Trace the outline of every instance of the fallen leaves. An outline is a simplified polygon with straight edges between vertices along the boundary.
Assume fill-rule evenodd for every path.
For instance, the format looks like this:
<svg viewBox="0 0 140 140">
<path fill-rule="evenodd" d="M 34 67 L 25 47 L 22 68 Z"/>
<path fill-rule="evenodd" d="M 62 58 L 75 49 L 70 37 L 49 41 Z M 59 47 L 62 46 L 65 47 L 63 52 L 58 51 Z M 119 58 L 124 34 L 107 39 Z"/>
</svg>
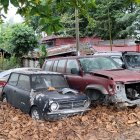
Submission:
<svg viewBox="0 0 140 140">
<path fill-rule="evenodd" d="M 76 116 L 53 122 L 43 121 L 38 121 L 31 119 L 29 115 L 23 113 L 19 110 L 14 108 L 9 105 L 4 103 L 0 103 L 0 140 L 25 140 L 23 139 L 29 140 L 33 139 L 34 140 L 88 140 L 109 139 L 113 140 L 120 139 L 139 139 L 140 137 L 140 108 L 132 109 L 128 109 L 117 111 L 116 111 L 111 108 L 104 107 L 99 106 L 93 109 L 83 116 Z"/>
</svg>

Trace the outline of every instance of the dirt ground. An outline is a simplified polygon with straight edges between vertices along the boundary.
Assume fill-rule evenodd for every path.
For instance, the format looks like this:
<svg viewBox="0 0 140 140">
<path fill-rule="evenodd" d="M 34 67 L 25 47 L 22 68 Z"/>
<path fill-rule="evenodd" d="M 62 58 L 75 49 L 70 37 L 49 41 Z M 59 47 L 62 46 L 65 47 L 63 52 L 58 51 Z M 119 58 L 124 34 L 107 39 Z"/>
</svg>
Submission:
<svg viewBox="0 0 140 140">
<path fill-rule="evenodd" d="M 16 109 L 5 103 L 0 103 L 0 140 L 140 140 L 140 108 L 130 109 L 128 109 L 117 111 L 110 107 L 100 106 L 94 108 L 83 116 L 77 116 L 71 117 L 61 120 L 55 122 L 41 121 L 36 121 L 31 119 L 29 115 L 22 113 L 20 110 Z"/>
</svg>

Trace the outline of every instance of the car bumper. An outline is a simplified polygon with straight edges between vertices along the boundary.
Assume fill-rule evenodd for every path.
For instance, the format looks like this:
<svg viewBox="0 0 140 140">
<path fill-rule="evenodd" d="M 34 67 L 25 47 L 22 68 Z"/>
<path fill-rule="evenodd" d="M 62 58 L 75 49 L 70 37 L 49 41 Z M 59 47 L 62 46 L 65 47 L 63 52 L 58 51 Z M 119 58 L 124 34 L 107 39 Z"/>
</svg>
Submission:
<svg viewBox="0 0 140 140">
<path fill-rule="evenodd" d="M 109 100 L 111 100 L 111 102 L 115 104 L 115 106 L 119 107 L 120 108 L 126 107 L 139 106 L 140 108 L 140 99 L 132 100 L 131 100 L 126 97 L 126 93 L 124 92 L 121 92 L 117 93 L 115 95 L 111 96 Z"/>
<path fill-rule="evenodd" d="M 78 115 L 80 114 L 81 115 L 90 110 L 89 108 L 87 109 L 78 109 L 64 110 L 60 110 L 52 112 L 50 112 L 44 115 L 46 121 L 47 120 L 53 120 L 51 121 L 61 119 L 71 116 Z"/>
</svg>

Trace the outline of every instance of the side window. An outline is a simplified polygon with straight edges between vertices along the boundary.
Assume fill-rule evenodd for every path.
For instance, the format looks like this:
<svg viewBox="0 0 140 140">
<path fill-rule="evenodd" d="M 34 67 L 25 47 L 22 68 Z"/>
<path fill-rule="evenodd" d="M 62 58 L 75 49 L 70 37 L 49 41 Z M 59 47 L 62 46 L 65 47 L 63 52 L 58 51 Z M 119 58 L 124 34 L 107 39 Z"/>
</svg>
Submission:
<svg viewBox="0 0 140 140">
<path fill-rule="evenodd" d="M 13 73 L 13 75 L 12 73 L 8 82 L 8 84 L 13 85 L 11 86 L 16 86 L 18 81 L 19 74 Z"/>
<path fill-rule="evenodd" d="M 67 62 L 66 73 L 71 74 L 71 69 L 74 68 L 78 70 L 76 71 L 79 71 L 79 67 L 77 61 L 75 60 L 68 60 Z"/>
<path fill-rule="evenodd" d="M 21 75 L 20 74 L 19 79 L 17 86 L 22 89 L 26 90 L 30 90 L 30 77 L 26 75 Z"/>
<path fill-rule="evenodd" d="M 45 65 L 45 70 L 48 71 L 49 71 L 53 61 L 47 61 Z"/>
<path fill-rule="evenodd" d="M 66 60 L 59 60 L 57 67 L 57 72 L 64 73 L 65 72 L 65 68 Z"/>
<path fill-rule="evenodd" d="M 56 61 L 55 61 L 53 66 L 52 71 L 56 72 L 57 64 L 58 64 L 58 60 Z"/>
</svg>

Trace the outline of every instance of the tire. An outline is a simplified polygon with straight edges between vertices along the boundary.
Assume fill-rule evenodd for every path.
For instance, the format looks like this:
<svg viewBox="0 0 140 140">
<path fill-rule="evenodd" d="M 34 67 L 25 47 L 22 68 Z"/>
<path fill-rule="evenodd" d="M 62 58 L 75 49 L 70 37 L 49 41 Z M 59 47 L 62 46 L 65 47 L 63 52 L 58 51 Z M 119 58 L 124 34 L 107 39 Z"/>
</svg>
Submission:
<svg viewBox="0 0 140 140">
<path fill-rule="evenodd" d="M 4 93 L 2 96 L 2 102 L 8 103 L 6 102 L 8 102 L 7 99 L 6 95 Z"/>
<path fill-rule="evenodd" d="M 38 107 L 34 106 L 31 108 L 30 114 L 31 118 L 37 120 L 43 120 L 42 114 L 40 110 L 39 111 Z"/>
<path fill-rule="evenodd" d="M 91 99 L 91 105 L 94 105 L 95 106 L 99 104 L 104 103 L 105 98 L 105 94 L 104 96 L 100 91 L 91 89 L 90 89 L 86 91 L 86 95 Z"/>
</svg>

